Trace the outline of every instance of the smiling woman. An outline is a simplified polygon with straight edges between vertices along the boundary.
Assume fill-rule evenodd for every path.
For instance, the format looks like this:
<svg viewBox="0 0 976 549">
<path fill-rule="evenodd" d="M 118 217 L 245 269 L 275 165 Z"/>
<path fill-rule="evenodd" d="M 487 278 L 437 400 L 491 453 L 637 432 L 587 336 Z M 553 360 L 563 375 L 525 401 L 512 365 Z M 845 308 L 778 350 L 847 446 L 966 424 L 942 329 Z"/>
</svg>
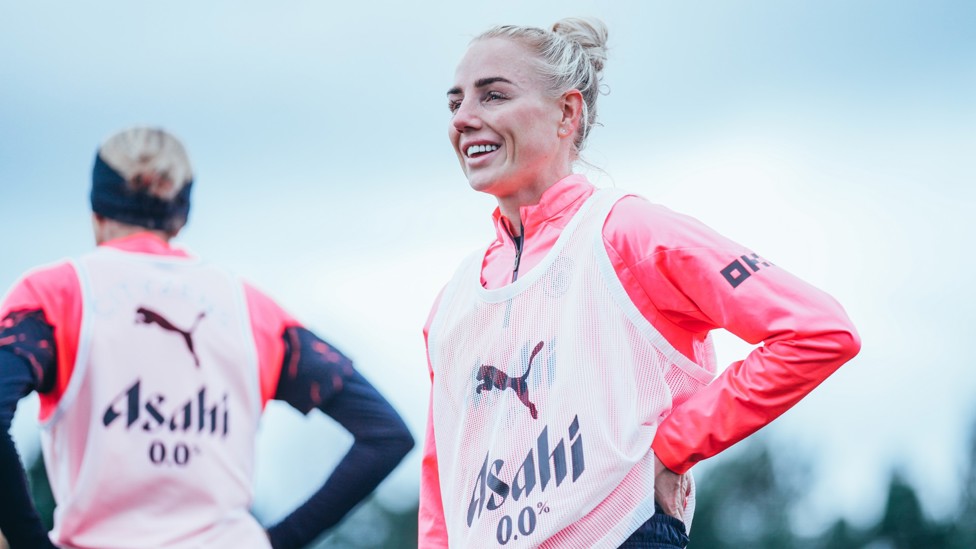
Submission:
<svg viewBox="0 0 976 549">
<path fill-rule="evenodd" d="M 448 96 L 451 114 L 448 135 L 471 188 L 496 197 L 495 240 L 464 262 L 436 300 L 425 329 L 432 388 L 422 470 L 419 526 L 421 547 L 684 547 L 694 511 L 694 484 L 689 470 L 696 462 L 717 454 L 778 417 L 859 351 L 859 337 L 839 304 L 830 297 L 691 218 L 624 192 L 597 189 L 572 170 L 596 117 L 601 73 L 606 57 L 607 28 L 598 20 L 566 19 L 549 30 L 512 26 L 495 27 L 474 39 L 458 66 Z M 718 375 L 709 331 L 722 328 L 759 347 Z"/>
<path fill-rule="evenodd" d="M 505 214 L 519 203 L 537 201 L 547 183 L 556 181 L 572 173 L 572 162 L 576 160 L 595 118 L 600 73 L 605 57 L 606 27 L 581 20 L 568 20 L 555 26 L 558 33 L 508 26 L 491 29 L 474 42 L 457 69 L 455 86 L 448 91 L 449 107 L 452 113 L 449 135 L 464 172 L 473 188 L 496 196 Z M 526 48 L 540 52 L 538 57 L 525 55 Z M 521 227 L 515 227 L 515 235 L 521 234 Z"/>
</svg>

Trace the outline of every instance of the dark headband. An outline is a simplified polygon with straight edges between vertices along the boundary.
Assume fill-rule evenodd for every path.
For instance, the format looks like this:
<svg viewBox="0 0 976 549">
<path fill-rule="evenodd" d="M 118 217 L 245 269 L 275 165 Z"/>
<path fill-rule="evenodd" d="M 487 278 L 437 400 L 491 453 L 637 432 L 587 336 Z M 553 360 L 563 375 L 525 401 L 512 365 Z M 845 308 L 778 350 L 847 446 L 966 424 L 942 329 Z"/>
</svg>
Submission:
<svg viewBox="0 0 976 549">
<path fill-rule="evenodd" d="M 103 160 L 97 153 L 92 173 L 91 206 L 94 213 L 126 224 L 140 226 L 152 230 L 159 230 L 174 234 L 187 222 L 190 205 L 190 195 L 192 180 L 186 184 L 172 200 L 167 201 L 151 195 L 143 189 L 136 190 L 129 187 L 124 177 Z"/>
</svg>

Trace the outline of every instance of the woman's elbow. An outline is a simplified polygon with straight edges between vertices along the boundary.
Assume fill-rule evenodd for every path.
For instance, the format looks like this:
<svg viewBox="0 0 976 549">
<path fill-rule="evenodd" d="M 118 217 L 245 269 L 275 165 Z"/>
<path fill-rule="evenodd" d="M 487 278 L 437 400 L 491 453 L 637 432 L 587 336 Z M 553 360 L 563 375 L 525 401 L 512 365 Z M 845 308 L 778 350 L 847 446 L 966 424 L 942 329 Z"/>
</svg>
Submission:
<svg viewBox="0 0 976 549">
<path fill-rule="evenodd" d="M 404 456 L 414 448 L 415 444 L 415 440 L 410 431 L 404 425 L 401 431 L 396 436 L 395 446 L 401 452 L 401 457 Z"/>
<path fill-rule="evenodd" d="M 822 332 L 819 336 L 820 343 L 816 345 L 817 353 L 824 364 L 831 364 L 830 369 L 835 370 L 851 360 L 859 353 L 861 346 L 861 340 L 857 330 L 847 321 L 841 326 Z"/>
<path fill-rule="evenodd" d="M 851 322 L 847 322 L 843 329 L 838 331 L 836 335 L 836 339 L 838 343 L 838 353 L 842 362 L 847 362 L 854 358 L 861 350 L 861 339 L 859 334 Z"/>
<path fill-rule="evenodd" d="M 414 448 L 415 444 L 414 437 L 404 422 L 400 419 L 392 424 L 386 431 L 384 438 L 383 445 L 390 454 L 398 457 L 398 461 L 404 457 Z"/>
</svg>

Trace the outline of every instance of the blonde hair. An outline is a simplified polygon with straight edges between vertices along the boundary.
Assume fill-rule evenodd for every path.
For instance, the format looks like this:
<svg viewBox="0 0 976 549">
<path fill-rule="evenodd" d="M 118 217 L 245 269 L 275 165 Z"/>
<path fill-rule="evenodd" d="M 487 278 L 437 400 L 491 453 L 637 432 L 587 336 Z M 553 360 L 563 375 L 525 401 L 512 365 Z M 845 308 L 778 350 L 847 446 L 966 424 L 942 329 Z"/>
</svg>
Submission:
<svg viewBox="0 0 976 549">
<path fill-rule="evenodd" d="M 557 96 L 571 89 L 579 90 L 584 100 L 579 129 L 574 141 L 577 152 L 583 149 L 591 128 L 596 124 L 597 110 L 597 99 L 599 95 L 603 68 L 607 58 L 608 29 L 601 20 L 593 18 L 565 18 L 555 23 L 550 31 L 536 27 L 507 25 L 494 27 L 476 37 L 474 41 L 492 38 L 506 38 L 517 41 L 535 54 L 537 61 L 537 71 L 543 79 L 550 94 Z"/>
<path fill-rule="evenodd" d="M 160 128 L 144 127 L 133 127 L 114 134 L 101 145 L 98 152 L 102 159 L 124 179 L 131 190 L 143 192 L 166 202 L 173 200 L 194 177 L 188 155 L 180 140 Z"/>
</svg>

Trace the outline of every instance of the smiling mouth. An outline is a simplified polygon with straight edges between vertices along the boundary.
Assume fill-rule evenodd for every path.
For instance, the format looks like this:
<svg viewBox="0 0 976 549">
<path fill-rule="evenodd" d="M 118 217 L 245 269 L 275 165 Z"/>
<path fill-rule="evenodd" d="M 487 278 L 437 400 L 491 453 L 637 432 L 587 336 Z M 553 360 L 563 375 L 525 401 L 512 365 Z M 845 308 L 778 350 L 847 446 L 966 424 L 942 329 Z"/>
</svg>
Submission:
<svg viewBox="0 0 976 549">
<path fill-rule="evenodd" d="M 488 153 L 498 150 L 499 146 L 492 144 L 484 144 L 480 145 L 472 145 L 466 148 L 465 155 L 469 158 L 476 158 Z"/>
</svg>

